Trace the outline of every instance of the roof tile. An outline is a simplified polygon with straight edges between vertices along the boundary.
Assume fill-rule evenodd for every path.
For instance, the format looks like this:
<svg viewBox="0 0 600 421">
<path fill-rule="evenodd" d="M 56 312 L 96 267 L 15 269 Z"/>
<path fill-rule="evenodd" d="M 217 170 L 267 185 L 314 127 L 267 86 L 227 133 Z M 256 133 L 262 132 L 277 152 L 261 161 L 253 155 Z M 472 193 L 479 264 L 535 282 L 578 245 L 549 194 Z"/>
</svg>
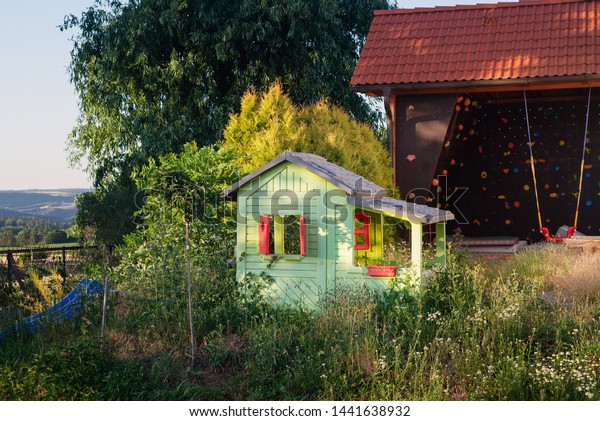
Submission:
<svg viewBox="0 0 600 421">
<path fill-rule="evenodd" d="M 351 81 L 352 86 L 390 84 L 410 84 L 428 82 L 520 78 L 599 74 L 600 65 L 600 1 L 570 0 L 529 0 L 520 2 L 463 6 L 377 11 Z"/>
</svg>

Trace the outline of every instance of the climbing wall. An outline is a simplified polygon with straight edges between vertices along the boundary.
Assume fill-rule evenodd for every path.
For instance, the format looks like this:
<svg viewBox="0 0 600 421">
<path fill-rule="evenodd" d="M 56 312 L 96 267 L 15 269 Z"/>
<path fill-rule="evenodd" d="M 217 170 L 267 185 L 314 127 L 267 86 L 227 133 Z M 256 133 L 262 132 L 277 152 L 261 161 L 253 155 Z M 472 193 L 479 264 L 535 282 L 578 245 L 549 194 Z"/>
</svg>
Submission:
<svg viewBox="0 0 600 421">
<path fill-rule="evenodd" d="M 461 224 L 455 223 L 449 229 L 459 228 L 466 236 L 487 236 L 508 235 L 540 241 L 528 142 L 527 127 L 523 101 L 514 100 L 503 103 L 487 103 L 474 97 L 463 95 L 456 98 L 454 122 L 444 142 L 432 186 L 441 207 L 452 210 Z M 573 225 L 576 206 L 580 167 L 584 138 L 587 97 L 582 96 L 571 100 L 549 101 L 532 100 L 529 104 L 530 128 L 543 224 L 553 233 L 562 225 Z M 586 138 L 585 167 L 578 230 L 588 235 L 600 235 L 600 120 L 600 105 L 596 99 L 590 106 L 589 129 Z"/>
</svg>

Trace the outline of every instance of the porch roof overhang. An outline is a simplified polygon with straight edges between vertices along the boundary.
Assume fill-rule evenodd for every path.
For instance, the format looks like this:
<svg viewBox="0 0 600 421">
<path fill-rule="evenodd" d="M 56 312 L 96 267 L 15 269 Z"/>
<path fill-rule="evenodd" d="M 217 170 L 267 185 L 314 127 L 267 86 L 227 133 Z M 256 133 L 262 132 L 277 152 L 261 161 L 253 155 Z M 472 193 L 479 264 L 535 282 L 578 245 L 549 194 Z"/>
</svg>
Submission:
<svg viewBox="0 0 600 421">
<path fill-rule="evenodd" d="M 425 224 L 431 224 L 441 222 L 446 222 L 450 220 L 454 220 L 454 215 L 448 211 L 404 201 L 388 197 L 376 198 L 372 198 L 348 197 L 348 203 L 360 208 L 367 209 L 398 219 L 404 219 Z"/>
</svg>

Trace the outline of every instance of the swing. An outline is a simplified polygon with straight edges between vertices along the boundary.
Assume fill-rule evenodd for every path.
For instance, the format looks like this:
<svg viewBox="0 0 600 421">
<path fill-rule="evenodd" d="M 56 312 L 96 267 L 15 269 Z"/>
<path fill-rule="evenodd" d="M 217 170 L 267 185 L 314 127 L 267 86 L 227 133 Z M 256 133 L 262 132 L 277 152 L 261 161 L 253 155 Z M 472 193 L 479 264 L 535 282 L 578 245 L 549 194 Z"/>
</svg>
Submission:
<svg viewBox="0 0 600 421">
<path fill-rule="evenodd" d="M 530 162 L 533 180 L 539 226 L 539 231 L 548 242 L 561 242 L 565 239 L 571 238 L 576 231 L 578 220 L 584 170 L 586 148 L 591 94 L 592 87 L 590 85 L 588 96 L 584 136 L 580 169 L 579 186 L 577 197 L 577 202 L 574 221 L 573 225 L 569 227 L 565 236 L 564 237 L 556 236 L 552 236 L 548 228 L 543 226 L 540 208 L 539 197 L 538 193 L 533 151 L 532 147 L 531 132 L 529 120 L 527 97 L 525 89 L 523 92 L 524 98 L 525 110 L 530 158 Z"/>
</svg>

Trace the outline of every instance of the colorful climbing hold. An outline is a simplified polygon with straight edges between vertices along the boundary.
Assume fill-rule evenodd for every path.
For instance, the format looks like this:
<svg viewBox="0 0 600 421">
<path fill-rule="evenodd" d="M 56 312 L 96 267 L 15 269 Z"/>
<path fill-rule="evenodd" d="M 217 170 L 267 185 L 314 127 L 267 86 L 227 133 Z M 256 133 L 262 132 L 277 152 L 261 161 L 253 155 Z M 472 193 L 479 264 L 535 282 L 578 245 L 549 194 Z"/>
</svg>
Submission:
<svg viewBox="0 0 600 421">
<path fill-rule="evenodd" d="M 469 106 L 471 105 L 471 100 L 468 98 L 466 98 L 464 104 L 464 105 L 468 107 Z"/>
<path fill-rule="evenodd" d="M 555 171 L 558 172 L 560 171 L 560 166 L 558 165 L 557 164 L 554 168 Z"/>
<path fill-rule="evenodd" d="M 557 198 L 558 196 L 558 194 L 553 192 L 554 193 L 550 193 L 549 196 L 551 198 Z"/>
<path fill-rule="evenodd" d="M 520 208 L 520 202 L 518 201 L 514 201 L 513 204 L 514 207 L 516 208 Z"/>
<path fill-rule="evenodd" d="M 470 129 L 469 131 L 469 135 L 472 136 L 476 133 L 475 132 L 474 129 Z"/>
<path fill-rule="evenodd" d="M 509 142 L 507 146 L 509 148 L 507 149 L 512 149 L 514 148 L 514 144 L 513 142 Z"/>
<path fill-rule="evenodd" d="M 508 168 L 504 168 L 503 170 L 502 168 L 502 172 L 505 174 L 508 174 L 510 170 Z"/>
<path fill-rule="evenodd" d="M 457 162 L 453 159 L 451 159 L 450 164 L 451 165 L 455 165 L 456 163 Z"/>
<path fill-rule="evenodd" d="M 504 124 L 507 124 L 508 123 L 508 119 L 504 117 L 502 117 L 501 120 Z"/>
<path fill-rule="evenodd" d="M 447 175 L 448 173 L 449 172 L 445 169 L 443 170 L 442 171 L 442 175 Z"/>
<path fill-rule="evenodd" d="M 518 174 L 519 173 L 519 169 L 518 167 L 514 167 L 512 170 L 512 171 L 514 174 Z"/>
<path fill-rule="evenodd" d="M 523 188 L 525 191 L 529 191 L 530 190 L 530 186 L 527 184 L 526 183 L 523 187 Z"/>
<path fill-rule="evenodd" d="M 560 147 L 561 146 L 564 146 L 566 144 L 565 140 L 561 139 L 559 142 Z"/>
<path fill-rule="evenodd" d="M 414 154 L 411 154 L 407 155 L 405 159 L 409 162 L 413 163 L 412 162 L 417 159 L 416 158 L 416 156 Z"/>
<path fill-rule="evenodd" d="M 499 195 L 498 198 L 499 200 L 503 200 L 506 199 L 506 196 L 502 195 Z"/>
<path fill-rule="evenodd" d="M 588 200 L 585 202 L 586 206 L 591 207 L 593 204 L 592 200 Z"/>
<path fill-rule="evenodd" d="M 434 187 L 439 185 L 439 181 L 436 177 L 436 179 L 433 179 L 431 184 L 434 186 Z"/>
<path fill-rule="evenodd" d="M 486 179 L 488 175 L 486 171 L 482 171 L 481 173 L 481 177 L 482 179 Z"/>
<path fill-rule="evenodd" d="M 457 127 L 458 130 L 461 131 L 465 128 L 464 127 L 462 124 L 459 124 Z"/>
<path fill-rule="evenodd" d="M 547 190 L 551 187 L 550 186 L 547 182 L 546 184 L 544 184 L 543 188 Z"/>
<path fill-rule="evenodd" d="M 513 222 L 509 219 L 506 219 L 505 221 L 505 225 L 509 225 Z"/>
</svg>

